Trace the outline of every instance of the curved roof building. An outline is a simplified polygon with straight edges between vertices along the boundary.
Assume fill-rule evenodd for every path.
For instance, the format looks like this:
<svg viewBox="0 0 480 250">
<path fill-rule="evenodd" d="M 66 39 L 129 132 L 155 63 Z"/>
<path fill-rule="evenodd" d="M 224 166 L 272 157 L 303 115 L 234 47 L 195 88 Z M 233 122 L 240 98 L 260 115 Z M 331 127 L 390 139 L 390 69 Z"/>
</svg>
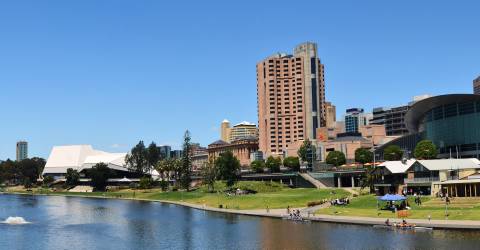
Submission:
<svg viewBox="0 0 480 250">
<path fill-rule="evenodd" d="M 410 134 L 386 144 L 381 148 L 384 148 L 389 145 L 396 144 L 406 151 L 412 153 L 417 142 L 423 139 L 431 140 L 436 145 L 439 152 L 438 158 L 447 158 L 451 157 L 456 158 L 480 158 L 480 95 L 468 94 L 448 94 L 427 98 L 417 102 L 410 108 L 405 117 L 406 126 Z"/>
</svg>

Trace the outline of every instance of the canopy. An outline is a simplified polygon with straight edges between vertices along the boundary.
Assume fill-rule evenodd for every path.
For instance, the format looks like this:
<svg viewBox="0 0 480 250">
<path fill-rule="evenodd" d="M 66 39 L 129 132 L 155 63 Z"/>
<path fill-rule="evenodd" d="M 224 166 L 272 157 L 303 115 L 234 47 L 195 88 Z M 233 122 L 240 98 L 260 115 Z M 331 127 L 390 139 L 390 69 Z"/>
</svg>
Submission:
<svg viewBox="0 0 480 250">
<path fill-rule="evenodd" d="M 393 195 L 391 194 L 387 194 L 383 196 L 378 198 L 379 200 L 386 201 L 401 201 L 406 199 L 407 198 L 401 195 L 395 194 Z"/>
<path fill-rule="evenodd" d="M 120 178 L 119 182 L 131 182 L 131 180 L 125 177 L 121 179 Z"/>
</svg>

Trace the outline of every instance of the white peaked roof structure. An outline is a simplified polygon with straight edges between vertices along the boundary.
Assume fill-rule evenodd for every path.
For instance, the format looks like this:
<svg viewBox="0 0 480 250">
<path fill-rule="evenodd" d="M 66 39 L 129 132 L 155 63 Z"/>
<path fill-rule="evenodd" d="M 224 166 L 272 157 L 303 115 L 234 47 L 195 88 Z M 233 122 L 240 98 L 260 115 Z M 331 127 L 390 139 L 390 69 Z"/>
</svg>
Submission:
<svg viewBox="0 0 480 250">
<path fill-rule="evenodd" d="M 126 153 L 110 153 L 93 149 L 91 145 L 72 145 L 70 146 L 54 146 L 49 156 L 42 175 L 51 174 L 65 174 L 68 168 L 71 168 L 79 172 L 92 167 L 98 163 L 106 163 L 110 169 L 125 171 L 128 171 L 125 161 Z"/>
<path fill-rule="evenodd" d="M 379 165 L 380 166 L 384 167 L 393 174 L 396 174 L 403 173 L 415 163 L 417 161 L 414 159 L 408 159 L 410 160 L 402 161 L 386 161 Z"/>
<path fill-rule="evenodd" d="M 444 159 L 422 160 L 418 160 L 418 162 L 426 168 L 431 171 L 449 170 L 466 169 L 476 169 L 480 168 L 480 162 L 478 159 L 474 158 L 465 158 L 461 159 Z"/>
</svg>

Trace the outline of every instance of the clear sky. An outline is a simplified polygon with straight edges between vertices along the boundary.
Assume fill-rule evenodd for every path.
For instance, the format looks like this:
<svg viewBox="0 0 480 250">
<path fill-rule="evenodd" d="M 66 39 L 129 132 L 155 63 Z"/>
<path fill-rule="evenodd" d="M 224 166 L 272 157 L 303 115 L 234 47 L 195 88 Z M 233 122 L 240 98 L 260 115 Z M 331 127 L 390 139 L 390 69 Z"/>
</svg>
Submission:
<svg viewBox="0 0 480 250">
<path fill-rule="evenodd" d="M 30 156 L 48 157 L 51 146 L 69 144 L 90 144 L 99 149 L 115 152 L 126 151 L 140 140 L 179 147 L 185 130 L 191 130 L 193 140 L 205 145 L 219 138 L 219 124 L 225 117 L 233 123 L 245 121 L 257 122 L 255 63 L 278 51 L 291 53 L 295 45 L 305 41 L 318 42 L 319 55 L 325 65 L 326 98 L 337 106 L 337 113 L 340 117 L 348 107 L 362 107 L 369 111 L 374 107 L 406 104 L 416 94 L 471 93 L 473 79 L 480 74 L 480 1 L 405 0 L 401 1 L 317 1 L 143 1 L 139 0 L 25 1 L 0 1 L 0 106 L 1 116 L 0 139 L 0 159 L 15 158 L 15 142 L 23 138 L 29 142 Z"/>
</svg>

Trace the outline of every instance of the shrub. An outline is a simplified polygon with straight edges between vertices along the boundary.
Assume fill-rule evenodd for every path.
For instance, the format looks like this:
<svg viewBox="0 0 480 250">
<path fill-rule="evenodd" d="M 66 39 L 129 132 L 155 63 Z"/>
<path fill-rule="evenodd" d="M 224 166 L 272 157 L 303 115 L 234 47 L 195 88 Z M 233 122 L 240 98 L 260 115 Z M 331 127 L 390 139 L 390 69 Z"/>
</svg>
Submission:
<svg viewBox="0 0 480 250">
<path fill-rule="evenodd" d="M 52 183 L 54 182 L 54 178 L 51 176 L 45 176 L 43 180 L 43 184 L 44 186 L 48 186 Z"/>
<path fill-rule="evenodd" d="M 300 162 L 298 157 L 289 156 L 291 157 L 286 157 L 283 161 L 283 165 L 288 168 L 294 171 L 299 171 L 300 169 Z"/>
<path fill-rule="evenodd" d="M 306 204 L 308 205 L 306 206 L 311 207 L 323 204 L 323 202 L 321 201 L 311 201 Z"/>
<path fill-rule="evenodd" d="M 267 159 L 266 163 L 266 167 L 270 169 L 270 172 L 274 173 L 276 172 L 280 172 L 280 166 L 282 162 L 281 158 L 277 157 L 269 156 Z"/>
<path fill-rule="evenodd" d="M 159 183 L 160 186 L 162 191 L 166 191 L 167 190 L 169 185 L 168 181 L 164 180 L 161 180 Z"/>
<path fill-rule="evenodd" d="M 265 162 L 262 160 L 256 160 L 252 162 L 250 166 L 253 171 L 257 173 L 263 173 L 264 171 L 265 166 Z"/>
<path fill-rule="evenodd" d="M 139 182 L 139 188 L 142 189 L 149 189 L 153 187 L 154 185 L 154 180 L 150 177 L 142 177 Z"/>
</svg>

